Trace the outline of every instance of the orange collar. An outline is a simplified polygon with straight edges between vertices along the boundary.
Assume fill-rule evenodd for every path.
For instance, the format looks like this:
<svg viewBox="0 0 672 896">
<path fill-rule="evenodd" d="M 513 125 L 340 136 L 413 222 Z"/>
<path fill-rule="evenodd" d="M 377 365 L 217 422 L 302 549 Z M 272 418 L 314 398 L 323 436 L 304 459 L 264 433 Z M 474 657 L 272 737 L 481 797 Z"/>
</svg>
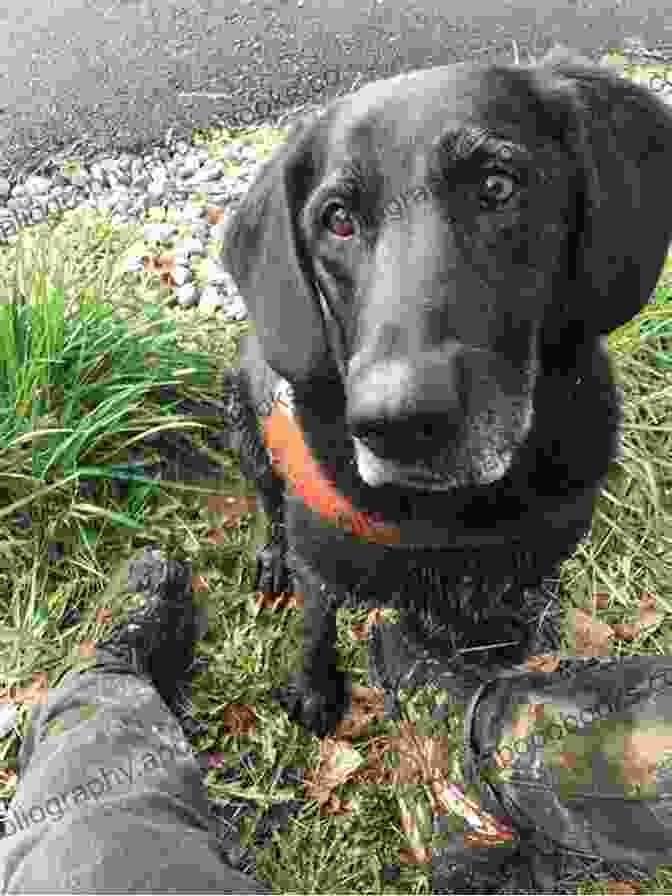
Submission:
<svg viewBox="0 0 672 896">
<path fill-rule="evenodd" d="M 295 495 L 324 519 L 365 541 L 392 546 L 417 549 L 436 548 L 444 550 L 462 550 L 474 548 L 507 547 L 517 552 L 526 544 L 537 544 L 541 523 L 548 529 L 562 533 L 561 538 L 584 537 L 589 530 L 597 491 L 590 487 L 569 493 L 560 501 L 555 497 L 550 498 L 516 520 L 506 521 L 493 528 L 466 531 L 448 520 L 444 529 L 431 520 L 408 520 L 398 524 L 386 522 L 381 514 L 356 510 L 348 498 L 341 493 L 312 455 L 305 442 L 303 433 L 294 415 L 291 385 L 281 380 L 275 392 L 270 416 L 260 416 L 266 445 L 274 471 L 286 480 Z"/>
<path fill-rule="evenodd" d="M 361 538 L 378 543 L 400 545 L 402 538 L 399 526 L 385 523 L 379 515 L 357 511 L 346 497 L 340 493 L 311 454 L 304 440 L 303 433 L 292 412 L 289 397 L 278 392 L 270 416 L 262 418 L 266 444 L 274 470 L 285 479 L 293 489 L 294 493 L 323 518 Z"/>
</svg>

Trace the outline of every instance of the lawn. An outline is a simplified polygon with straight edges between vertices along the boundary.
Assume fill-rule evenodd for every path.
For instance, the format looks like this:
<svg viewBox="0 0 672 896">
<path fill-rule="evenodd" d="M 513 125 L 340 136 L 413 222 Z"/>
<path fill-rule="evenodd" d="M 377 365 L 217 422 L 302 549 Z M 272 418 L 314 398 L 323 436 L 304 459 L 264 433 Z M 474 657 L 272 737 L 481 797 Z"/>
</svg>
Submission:
<svg viewBox="0 0 672 896">
<path fill-rule="evenodd" d="M 367 689 L 366 632 L 369 611 L 342 610 L 338 624 L 339 652 L 361 690 L 352 718 L 324 743 L 305 735 L 270 698 L 270 691 L 297 661 L 300 644 L 301 600 L 294 594 L 266 603 L 252 590 L 255 549 L 264 542 L 264 520 L 251 487 L 242 480 L 235 454 L 217 449 L 218 417 L 178 417 L 164 395 L 170 387 L 180 399 L 217 401 L 222 370 L 236 362 L 237 341 L 247 323 L 226 323 L 218 312 L 179 309 L 151 263 L 139 273 L 126 272 L 125 258 L 143 252 L 150 258 L 171 252 L 171 245 L 143 244 L 141 227 L 114 227 L 106 215 L 78 211 L 55 213 L 45 224 L 23 229 L 16 244 L 0 246 L 0 722 L 12 702 L 18 709 L 15 726 L 0 737 L 0 800 L 14 795 L 17 751 L 32 703 L 136 602 L 116 585 L 114 574 L 129 555 L 151 542 L 192 559 L 197 600 L 207 607 L 211 627 L 196 651 L 203 659 L 194 678 L 192 743 L 204 766 L 209 794 L 215 801 L 253 800 L 261 811 L 297 799 L 285 830 L 256 854 L 258 871 L 280 892 L 345 893 L 429 893 L 426 824 L 430 799 L 431 746 L 442 740 L 440 771 L 446 782 L 461 783 L 461 730 L 459 714 L 448 725 L 431 722 L 431 706 L 444 696 L 430 689 L 406 696 L 402 723 L 384 721 L 378 696 Z M 672 256 L 649 303 L 636 319 L 608 337 L 625 404 L 623 456 L 614 463 L 597 508 L 591 537 L 563 567 L 561 581 L 567 652 L 665 655 L 672 645 Z M 271 145 L 277 134 L 244 131 L 205 134 L 213 157 L 230 138 Z M 661 871 L 645 892 L 672 892 L 672 866 Z M 171 453 L 178 458 L 160 480 L 149 476 Z M 170 220 L 170 214 L 155 208 L 147 220 Z M 285 772 L 304 769 L 306 786 Z M 256 818 L 250 814 L 243 831 L 250 837 Z M 608 892 L 586 885 L 579 892 Z"/>
</svg>

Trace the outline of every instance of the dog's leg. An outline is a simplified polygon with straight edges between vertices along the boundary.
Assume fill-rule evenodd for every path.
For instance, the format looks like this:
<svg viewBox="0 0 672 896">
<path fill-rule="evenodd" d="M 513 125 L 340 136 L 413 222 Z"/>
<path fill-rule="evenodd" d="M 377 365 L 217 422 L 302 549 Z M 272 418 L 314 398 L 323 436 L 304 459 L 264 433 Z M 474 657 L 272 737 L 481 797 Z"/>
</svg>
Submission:
<svg viewBox="0 0 672 896">
<path fill-rule="evenodd" d="M 224 415 L 227 425 L 228 447 L 238 453 L 242 474 L 255 484 L 263 507 L 270 520 L 270 542 L 258 552 L 255 588 L 265 593 L 277 594 L 289 590 L 292 573 L 304 601 L 304 658 L 302 671 L 291 676 L 287 687 L 275 689 L 272 695 L 287 709 L 290 719 L 301 723 L 310 732 L 322 737 L 333 732 L 344 713 L 348 700 L 347 676 L 337 668 L 336 633 L 336 615 L 338 607 L 348 597 L 346 592 L 332 592 L 314 572 L 303 564 L 297 564 L 290 574 L 287 556 L 288 550 L 284 519 L 285 483 L 274 471 L 262 436 L 258 414 L 269 410 L 256 407 L 248 373 L 243 370 L 226 371 L 224 382 Z"/>
<path fill-rule="evenodd" d="M 241 470 L 244 477 L 255 484 L 263 508 L 269 519 L 269 542 L 257 552 L 254 588 L 265 594 L 276 595 L 291 590 L 291 574 L 287 564 L 287 544 L 284 521 L 284 482 L 274 471 L 261 434 L 257 412 L 252 397 L 247 374 L 241 370 L 231 370 L 226 372 L 224 379 L 224 399 L 229 447 L 238 453 Z"/>
<path fill-rule="evenodd" d="M 337 658 L 336 641 L 337 637 L 336 618 L 337 610 L 348 594 L 333 591 L 310 569 L 303 564 L 296 563 L 294 570 L 298 588 L 304 599 L 304 648 L 303 667 L 300 673 L 291 675 L 288 686 L 274 690 L 273 696 L 287 710 L 290 720 L 301 723 L 308 732 L 321 737 L 332 734 L 345 712 L 349 701 L 348 675 L 337 668 Z"/>
</svg>

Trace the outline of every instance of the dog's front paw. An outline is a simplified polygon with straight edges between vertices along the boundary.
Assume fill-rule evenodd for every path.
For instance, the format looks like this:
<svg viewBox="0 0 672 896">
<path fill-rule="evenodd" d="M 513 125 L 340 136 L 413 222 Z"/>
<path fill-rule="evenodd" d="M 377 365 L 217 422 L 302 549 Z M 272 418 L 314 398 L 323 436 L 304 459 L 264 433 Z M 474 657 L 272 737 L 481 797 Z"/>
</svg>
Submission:
<svg viewBox="0 0 672 896">
<path fill-rule="evenodd" d="M 286 559 L 287 547 L 284 541 L 273 541 L 258 550 L 256 557 L 255 591 L 260 591 L 265 595 L 274 596 L 292 591 L 292 575 Z"/>
<path fill-rule="evenodd" d="M 334 670 L 326 680 L 322 682 L 319 689 L 309 685 L 302 674 L 291 675 L 288 684 L 284 687 L 273 689 L 272 697 L 284 707 L 291 721 L 301 724 L 307 732 L 321 738 L 333 734 L 339 721 L 343 718 L 349 702 L 349 691 L 347 674 L 339 670 Z"/>
</svg>

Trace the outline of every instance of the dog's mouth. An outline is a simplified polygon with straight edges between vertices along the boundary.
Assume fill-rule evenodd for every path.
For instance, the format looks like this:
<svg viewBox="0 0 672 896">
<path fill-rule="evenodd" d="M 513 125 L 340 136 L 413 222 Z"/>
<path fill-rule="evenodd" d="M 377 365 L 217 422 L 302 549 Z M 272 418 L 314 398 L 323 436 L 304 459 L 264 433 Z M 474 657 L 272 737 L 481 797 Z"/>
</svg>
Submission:
<svg viewBox="0 0 672 896">
<path fill-rule="evenodd" d="M 365 483 L 372 487 L 376 487 L 386 484 L 393 484 L 425 492 L 453 490 L 462 484 L 457 476 L 444 473 L 436 473 L 423 467 L 401 465 L 388 459 L 382 458 L 376 454 L 358 438 L 353 437 L 353 442 L 355 453 L 355 463 L 359 474 Z"/>
</svg>

